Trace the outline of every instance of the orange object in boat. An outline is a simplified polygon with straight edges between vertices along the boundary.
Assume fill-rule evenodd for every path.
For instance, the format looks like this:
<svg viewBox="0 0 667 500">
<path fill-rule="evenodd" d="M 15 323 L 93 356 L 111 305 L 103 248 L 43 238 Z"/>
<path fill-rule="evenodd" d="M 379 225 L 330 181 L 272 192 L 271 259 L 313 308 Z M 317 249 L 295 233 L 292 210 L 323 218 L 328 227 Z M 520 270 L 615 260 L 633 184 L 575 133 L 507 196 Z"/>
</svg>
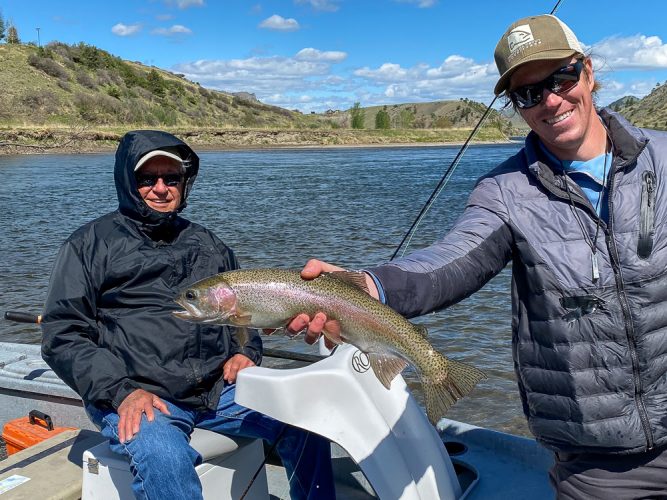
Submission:
<svg viewBox="0 0 667 500">
<path fill-rule="evenodd" d="M 7 455 L 11 455 L 43 441 L 65 431 L 76 429 L 71 427 L 54 427 L 52 420 L 50 416 L 36 410 L 32 410 L 28 416 L 15 419 L 6 423 L 3 429 L 2 436 L 6 444 Z"/>
</svg>

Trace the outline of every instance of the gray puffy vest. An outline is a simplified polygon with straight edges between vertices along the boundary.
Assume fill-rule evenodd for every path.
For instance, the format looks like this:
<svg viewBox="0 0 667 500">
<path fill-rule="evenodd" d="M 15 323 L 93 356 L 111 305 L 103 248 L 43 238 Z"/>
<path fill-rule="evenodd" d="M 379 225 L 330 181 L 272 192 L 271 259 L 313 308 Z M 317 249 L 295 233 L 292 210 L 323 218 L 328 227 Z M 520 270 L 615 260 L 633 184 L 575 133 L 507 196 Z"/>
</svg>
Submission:
<svg viewBox="0 0 667 500">
<path fill-rule="evenodd" d="M 446 307 L 470 295 L 512 261 L 513 337 L 514 362 L 525 414 L 535 438 L 551 449 L 570 452 L 632 453 L 667 444 L 667 225 L 667 133 L 635 128 L 615 113 L 603 110 L 600 114 L 611 135 L 614 157 L 609 183 L 609 223 L 603 222 L 575 182 L 542 161 L 536 135 L 529 135 L 524 149 L 477 182 L 465 211 L 450 232 L 438 242 L 397 261 L 372 269 L 385 289 L 388 304 L 409 317 Z M 599 227 L 596 249 L 599 279 L 593 280 L 591 249 L 598 223 Z"/>
</svg>

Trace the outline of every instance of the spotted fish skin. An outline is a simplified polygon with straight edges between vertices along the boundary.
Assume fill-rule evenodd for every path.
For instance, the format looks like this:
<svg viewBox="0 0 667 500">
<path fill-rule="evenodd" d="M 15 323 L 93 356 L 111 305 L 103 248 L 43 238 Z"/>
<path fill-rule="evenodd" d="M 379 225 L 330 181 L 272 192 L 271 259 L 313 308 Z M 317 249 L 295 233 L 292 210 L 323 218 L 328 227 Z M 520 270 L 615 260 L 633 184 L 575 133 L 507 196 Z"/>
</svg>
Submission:
<svg viewBox="0 0 667 500">
<path fill-rule="evenodd" d="M 425 328 L 411 323 L 392 309 L 373 298 L 360 287 L 364 280 L 362 273 L 340 272 L 326 273 L 312 280 L 303 280 L 297 270 L 271 269 L 250 269 L 225 272 L 197 282 L 181 293 L 176 301 L 184 309 L 173 314 L 186 320 L 261 329 L 283 329 L 297 314 L 306 313 L 312 317 L 316 312 L 323 312 L 329 320 L 336 320 L 340 326 L 340 332 L 324 331 L 324 335 L 334 343 L 349 342 L 368 355 L 374 373 L 385 387 L 389 388 L 392 380 L 408 363 L 414 366 L 422 384 L 427 415 L 434 425 L 447 411 L 453 403 L 470 392 L 480 380 L 486 378 L 483 372 L 472 366 L 449 359 L 437 351 L 427 340 Z"/>
</svg>

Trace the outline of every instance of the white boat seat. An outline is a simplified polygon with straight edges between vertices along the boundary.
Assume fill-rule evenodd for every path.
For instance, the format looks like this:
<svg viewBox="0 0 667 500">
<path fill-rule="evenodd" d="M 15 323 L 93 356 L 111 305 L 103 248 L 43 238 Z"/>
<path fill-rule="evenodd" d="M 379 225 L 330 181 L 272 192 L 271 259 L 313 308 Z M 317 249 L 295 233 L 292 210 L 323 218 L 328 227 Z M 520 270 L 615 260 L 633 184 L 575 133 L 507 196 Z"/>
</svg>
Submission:
<svg viewBox="0 0 667 500">
<path fill-rule="evenodd" d="M 252 441 L 250 438 L 245 438 L 231 437 L 214 432 L 202 429 L 195 429 L 191 436 L 190 445 L 199 452 L 202 457 L 203 463 L 211 459 L 232 453 L 239 449 L 239 447 Z"/>
<path fill-rule="evenodd" d="M 303 368 L 278 370 L 259 367 L 246 368 L 238 374 L 235 400 L 239 404 L 266 414 L 276 419 L 321 435 L 340 445 L 359 466 L 377 495 L 382 499 L 457 499 L 462 493 L 452 463 L 440 437 L 410 394 L 403 379 L 400 375 L 393 380 L 389 391 L 381 384 L 370 368 L 366 355 L 351 345 L 342 345 L 328 358 Z"/>
<path fill-rule="evenodd" d="M 254 475 L 264 460 L 264 448 L 261 440 L 228 437 L 208 430 L 195 429 L 192 435 L 190 444 L 203 456 L 203 463 L 196 467 L 197 473 L 202 484 L 204 499 L 216 499 L 231 500 L 239 498 L 251 482 Z M 83 455 L 83 471 L 82 500 L 130 500 L 134 498 L 131 488 L 132 477 L 127 459 L 111 451 L 108 441 L 105 441 L 85 451 Z M 244 498 L 256 500 L 268 500 L 269 496 L 266 472 L 263 467 Z"/>
</svg>

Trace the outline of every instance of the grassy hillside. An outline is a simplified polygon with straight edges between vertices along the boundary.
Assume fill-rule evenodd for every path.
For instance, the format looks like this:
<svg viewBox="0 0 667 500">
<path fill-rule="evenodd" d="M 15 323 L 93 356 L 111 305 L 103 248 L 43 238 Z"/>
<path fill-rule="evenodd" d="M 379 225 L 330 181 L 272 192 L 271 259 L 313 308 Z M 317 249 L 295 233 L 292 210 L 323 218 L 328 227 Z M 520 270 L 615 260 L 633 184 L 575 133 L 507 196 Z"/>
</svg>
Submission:
<svg viewBox="0 0 667 500">
<path fill-rule="evenodd" d="M 53 43 L 42 49 L 28 45 L 0 45 L 0 81 L 3 91 L 0 95 L 0 125 L 71 125 L 84 123 L 90 125 L 164 126 L 269 127 L 291 128 L 307 126 L 318 122 L 312 117 L 306 117 L 298 113 L 220 92 L 208 90 L 169 72 L 122 60 L 92 46 L 81 44 L 75 46 Z"/>
<path fill-rule="evenodd" d="M 376 129 L 376 117 L 378 113 L 384 111 L 389 114 L 390 129 L 470 129 L 474 127 L 486 110 L 486 105 L 466 99 L 461 99 L 456 101 L 438 101 L 423 103 L 411 103 L 380 106 L 362 107 L 364 115 L 364 129 Z M 504 133 L 509 133 L 512 127 L 509 121 L 496 110 L 492 110 L 485 122 L 484 127 L 498 130 Z M 350 127 L 351 121 L 351 110 L 346 111 L 328 112 L 326 116 L 341 127 Z"/>
<path fill-rule="evenodd" d="M 615 102 L 612 107 L 619 112 L 632 123 L 638 126 L 663 130 L 667 130 L 667 84 L 655 87 L 650 94 L 641 99 L 631 98 Z"/>
</svg>

